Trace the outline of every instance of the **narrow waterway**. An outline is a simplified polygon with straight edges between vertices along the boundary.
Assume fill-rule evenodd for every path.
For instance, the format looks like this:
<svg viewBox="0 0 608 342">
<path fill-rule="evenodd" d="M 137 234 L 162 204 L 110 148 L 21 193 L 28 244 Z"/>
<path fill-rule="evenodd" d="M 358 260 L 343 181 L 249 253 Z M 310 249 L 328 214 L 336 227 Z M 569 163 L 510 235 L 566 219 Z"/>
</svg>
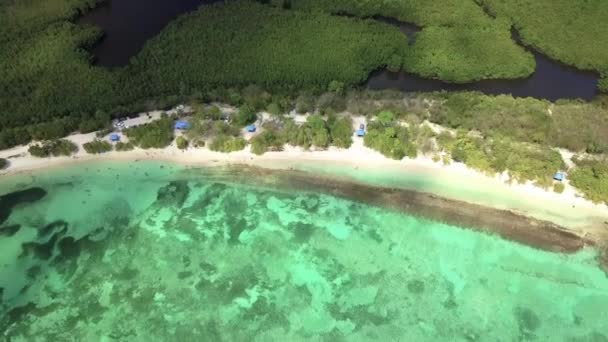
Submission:
<svg viewBox="0 0 608 342">
<path fill-rule="evenodd" d="M 375 90 L 396 89 L 406 92 L 451 91 L 473 90 L 489 94 L 511 94 L 517 97 L 533 97 L 551 100 L 579 98 L 589 100 L 596 96 L 598 75 L 594 73 L 581 71 L 551 60 L 539 53 L 533 51 L 537 66 L 535 73 L 530 78 L 515 80 L 487 80 L 466 84 L 452 84 L 436 80 L 423 78 L 411 73 L 380 70 L 373 72 L 365 83 L 365 87 Z M 78 23 L 98 26 L 105 32 L 104 38 L 91 49 L 97 65 L 107 67 L 118 67 L 127 65 L 130 59 L 139 52 L 147 40 L 159 34 L 168 23 L 180 15 L 197 9 L 201 5 L 210 4 L 221 0 L 127 0 L 109 1 L 79 19 Z M 414 25 L 391 19 L 378 17 L 374 19 L 399 27 L 411 45 L 415 38 L 415 34 L 419 29 Z"/>
<path fill-rule="evenodd" d="M 118 1 L 108 0 L 103 4 L 79 19 L 77 23 L 93 25 L 101 28 L 104 33 L 104 38 L 89 51 L 95 56 L 96 65 L 108 67 L 116 67 L 128 65 L 131 57 L 135 56 L 149 39 L 159 34 L 168 23 L 182 14 L 196 10 L 200 5 L 218 2 L 218 0 L 122 0 Z"/>
<path fill-rule="evenodd" d="M 536 72 L 528 78 L 513 80 L 486 80 L 465 84 L 453 84 L 434 79 L 426 79 L 412 73 L 404 72 L 394 72 L 384 69 L 373 72 L 366 83 L 366 87 L 373 90 L 396 89 L 406 92 L 423 92 L 444 90 L 449 91 L 478 91 L 488 94 L 496 95 L 501 94 L 510 94 L 516 97 L 531 97 L 551 100 L 579 98 L 589 100 L 597 94 L 597 85 L 598 77 L 597 73 L 582 71 L 552 60 L 538 52 L 528 49 L 534 56 L 536 63 Z M 415 35 L 420 29 L 414 25 L 389 18 L 376 17 L 375 19 L 398 27 L 407 37 L 408 44 L 412 44 L 415 40 Z M 512 37 L 521 44 L 515 31 Z"/>
</svg>

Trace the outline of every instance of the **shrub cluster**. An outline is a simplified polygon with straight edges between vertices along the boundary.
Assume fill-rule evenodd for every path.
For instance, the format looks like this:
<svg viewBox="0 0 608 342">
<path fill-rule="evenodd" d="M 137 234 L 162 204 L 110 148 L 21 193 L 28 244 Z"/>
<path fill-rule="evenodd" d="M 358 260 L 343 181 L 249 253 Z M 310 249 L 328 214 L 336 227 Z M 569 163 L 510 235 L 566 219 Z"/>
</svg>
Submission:
<svg viewBox="0 0 608 342">
<path fill-rule="evenodd" d="M 368 124 L 367 132 L 364 138 L 364 145 L 381 153 L 387 157 L 398 160 L 405 158 L 403 157 L 415 158 L 417 155 L 417 147 L 413 141 L 413 137 L 409 129 L 398 122 L 392 112 L 385 111 L 378 114 L 378 118 Z"/>
<path fill-rule="evenodd" d="M 83 144 L 83 147 L 86 152 L 90 154 L 96 154 L 105 153 L 111 151 L 112 151 L 113 147 L 109 142 L 103 140 L 97 139 L 93 140 L 93 141 Z"/>
<path fill-rule="evenodd" d="M 189 145 L 189 141 L 185 138 L 182 136 L 178 136 L 176 139 L 176 145 L 178 149 L 185 150 Z"/>
<path fill-rule="evenodd" d="M 63 139 L 48 141 L 32 145 L 29 147 L 28 151 L 31 155 L 36 157 L 43 158 L 53 156 L 70 156 L 78 151 L 78 146 L 74 143 L 68 140 Z"/>
<path fill-rule="evenodd" d="M 266 128 L 264 131 L 252 138 L 250 142 L 251 146 L 251 150 L 253 154 L 261 155 L 268 151 L 280 151 L 283 149 L 283 145 L 286 143 L 286 139 L 277 131 L 269 128 Z"/>
<path fill-rule="evenodd" d="M 210 150 L 214 151 L 227 153 L 232 152 L 243 150 L 248 143 L 241 137 L 237 137 L 225 135 L 219 135 L 214 138 L 209 146 Z"/>
<path fill-rule="evenodd" d="M 124 152 L 125 151 L 130 151 L 134 149 L 134 147 L 132 143 L 128 142 L 117 142 L 115 146 L 116 151 Z"/>
<path fill-rule="evenodd" d="M 166 116 L 165 116 L 160 119 L 149 123 L 134 127 L 129 128 L 123 131 L 133 145 L 146 149 L 151 148 L 163 148 L 170 145 L 174 138 L 173 120 Z"/>
<path fill-rule="evenodd" d="M 608 161 L 600 159 L 592 159 L 590 160 L 575 160 L 576 164 L 576 168 L 569 173 L 569 178 L 572 185 L 580 190 L 585 196 L 587 198 L 595 202 L 603 202 L 608 203 Z"/>
</svg>

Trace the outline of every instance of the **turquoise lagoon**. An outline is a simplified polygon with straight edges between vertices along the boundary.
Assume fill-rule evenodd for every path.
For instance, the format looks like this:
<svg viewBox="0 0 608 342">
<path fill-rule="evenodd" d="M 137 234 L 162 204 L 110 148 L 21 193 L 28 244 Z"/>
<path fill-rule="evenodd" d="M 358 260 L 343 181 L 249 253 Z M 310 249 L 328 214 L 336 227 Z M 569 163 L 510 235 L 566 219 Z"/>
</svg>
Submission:
<svg viewBox="0 0 608 342">
<path fill-rule="evenodd" d="M 608 341 L 608 278 L 597 265 L 595 250 L 585 250 L 573 255 L 544 252 L 481 233 L 339 198 L 295 189 L 271 189 L 213 176 L 213 171 L 154 162 L 112 163 L 93 162 L 21 175 L 0 178 L 0 194 L 14 193 L 3 197 L 0 210 L 0 339 L 15 341 Z"/>
</svg>

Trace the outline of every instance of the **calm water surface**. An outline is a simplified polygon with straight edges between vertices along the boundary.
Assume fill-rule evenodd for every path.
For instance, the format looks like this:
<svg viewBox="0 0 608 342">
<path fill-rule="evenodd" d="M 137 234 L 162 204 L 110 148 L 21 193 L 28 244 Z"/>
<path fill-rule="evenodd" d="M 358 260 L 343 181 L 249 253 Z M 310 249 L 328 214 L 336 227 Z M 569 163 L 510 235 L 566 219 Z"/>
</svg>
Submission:
<svg viewBox="0 0 608 342">
<path fill-rule="evenodd" d="M 127 65 L 131 57 L 135 56 L 141 49 L 147 40 L 155 36 L 172 20 L 180 15 L 197 9 L 200 5 L 218 2 L 218 0 L 110 0 L 78 20 L 78 23 L 94 25 L 103 29 L 105 35 L 102 41 L 91 50 L 95 57 L 98 65 L 109 67 L 114 67 Z"/>
<path fill-rule="evenodd" d="M 150 162 L 128 163 L 95 162 L 9 178 L 0 178 L 0 251 L 0 340 L 23 341 L 393 341 L 607 341 L 608 337 L 608 278 L 597 266 L 593 249 L 569 255 L 539 251 L 476 232 L 327 195 L 292 189 L 268 189 L 232 181 L 211 171 Z"/>
<path fill-rule="evenodd" d="M 531 97 L 555 100 L 562 98 L 578 98 L 589 100 L 596 96 L 598 74 L 580 71 L 553 61 L 534 51 L 537 67 L 536 71 L 530 78 L 519 80 L 489 80 L 461 85 L 447 83 L 437 80 L 425 79 L 410 73 L 400 72 L 396 73 L 385 70 L 379 70 L 371 74 L 365 85 L 369 89 L 377 90 L 388 89 L 397 89 L 408 92 L 475 90 L 490 94 L 511 94 L 517 97 Z M 216 0 L 126 0 L 114 1 L 110 0 L 104 5 L 92 11 L 80 19 L 79 23 L 91 24 L 102 28 L 106 34 L 104 39 L 92 49 L 98 65 L 112 67 L 127 65 L 131 57 L 139 52 L 147 40 L 158 34 L 171 20 L 184 13 L 195 10 L 198 6 L 220 1 Z M 418 30 L 416 26 L 390 19 L 378 17 L 375 19 L 399 26 L 400 30 L 412 40 L 412 35 Z"/>
</svg>

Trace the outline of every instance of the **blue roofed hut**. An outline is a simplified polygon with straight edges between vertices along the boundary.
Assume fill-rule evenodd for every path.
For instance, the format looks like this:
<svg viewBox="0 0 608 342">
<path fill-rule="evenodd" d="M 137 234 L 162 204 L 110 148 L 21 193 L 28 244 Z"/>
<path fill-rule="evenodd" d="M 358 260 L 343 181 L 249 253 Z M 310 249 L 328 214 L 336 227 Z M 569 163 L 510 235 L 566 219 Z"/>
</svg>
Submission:
<svg viewBox="0 0 608 342">
<path fill-rule="evenodd" d="M 186 130 L 190 128 L 190 124 L 188 122 L 184 121 L 176 121 L 174 128 L 178 130 Z"/>
<path fill-rule="evenodd" d="M 110 135 L 110 141 L 115 142 L 116 142 L 120 141 L 120 135 L 115 133 Z"/>
<path fill-rule="evenodd" d="M 562 182 L 565 178 L 564 174 L 561 172 L 556 172 L 553 177 L 553 179 L 557 181 Z"/>
<path fill-rule="evenodd" d="M 251 133 L 256 132 L 256 126 L 252 124 L 247 126 L 246 127 L 247 132 Z"/>
<path fill-rule="evenodd" d="M 365 125 L 360 123 L 359 128 L 356 132 L 357 137 L 363 137 L 365 134 Z"/>
</svg>

